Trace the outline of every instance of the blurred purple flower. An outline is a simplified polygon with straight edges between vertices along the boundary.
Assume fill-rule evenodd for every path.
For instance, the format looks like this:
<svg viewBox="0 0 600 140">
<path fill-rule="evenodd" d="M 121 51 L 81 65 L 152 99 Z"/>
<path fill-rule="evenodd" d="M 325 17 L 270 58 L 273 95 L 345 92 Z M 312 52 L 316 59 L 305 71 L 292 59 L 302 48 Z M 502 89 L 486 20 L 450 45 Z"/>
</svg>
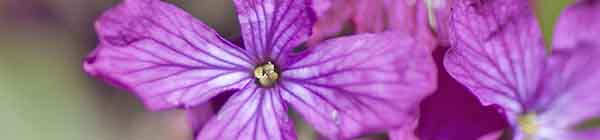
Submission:
<svg viewBox="0 0 600 140">
<path fill-rule="evenodd" d="M 346 24 L 351 23 L 354 28 L 354 32 L 359 33 L 373 33 L 382 32 L 388 29 L 393 25 L 405 25 L 408 21 L 412 22 L 416 20 L 401 20 L 392 22 L 391 18 L 396 17 L 408 18 L 407 16 L 413 13 L 405 13 L 389 15 L 400 10 L 408 10 L 414 3 L 410 5 L 404 0 L 312 0 L 316 3 L 325 3 L 330 6 L 326 6 L 314 5 L 315 9 L 317 9 L 318 20 L 314 28 L 315 33 L 311 38 L 309 44 L 315 44 L 323 40 L 336 35 L 340 32 Z M 414 29 L 411 27 L 403 27 L 400 29 Z"/>
<path fill-rule="evenodd" d="M 293 53 L 292 49 L 307 39 L 310 34 L 314 13 L 308 0 L 289 1 L 285 0 L 267 1 L 245 0 L 234 0 L 242 29 L 245 49 L 235 45 L 222 38 L 212 29 L 177 7 L 157 0 L 126 0 L 122 4 L 107 11 L 96 23 L 100 44 L 85 61 L 84 68 L 89 74 L 133 92 L 143 100 L 147 108 L 154 110 L 169 109 L 177 107 L 188 108 L 205 103 L 210 99 L 228 90 L 239 89 L 228 100 L 216 116 L 211 118 L 202 131 L 198 135 L 197 139 L 295 139 L 296 135 L 292 123 L 287 114 L 288 104 L 292 106 L 320 133 L 331 139 L 344 139 L 375 131 L 383 131 L 388 128 L 401 126 L 411 122 L 413 117 L 417 114 L 417 106 L 420 100 L 435 90 L 435 67 L 431 58 L 425 49 L 416 46 L 417 41 L 408 35 L 392 33 L 366 34 L 333 39 L 298 53 Z"/>
<path fill-rule="evenodd" d="M 464 0 L 456 3 L 455 12 L 452 16 L 450 40 L 453 47 L 447 54 L 444 64 L 451 75 L 477 95 L 485 105 L 496 104 L 502 107 L 513 130 L 513 140 L 584 140 L 598 139 L 599 129 L 579 131 L 575 129 L 579 124 L 591 118 L 600 116 L 600 100 L 598 100 L 600 87 L 600 60 L 600 44 L 596 43 L 597 39 L 592 39 L 581 36 L 574 38 L 564 38 L 576 41 L 566 46 L 554 49 L 551 55 L 546 54 L 539 26 L 529 6 L 528 1 L 516 0 Z M 567 27 L 577 31 L 583 28 L 592 32 L 600 32 L 600 28 L 580 27 Z M 590 1 L 581 1 L 574 6 L 590 6 L 597 3 Z M 598 13 L 598 8 L 586 8 L 588 13 Z M 564 15 L 561 19 L 570 19 Z M 561 42 L 561 38 L 557 38 L 556 42 Z"/>
</svg>

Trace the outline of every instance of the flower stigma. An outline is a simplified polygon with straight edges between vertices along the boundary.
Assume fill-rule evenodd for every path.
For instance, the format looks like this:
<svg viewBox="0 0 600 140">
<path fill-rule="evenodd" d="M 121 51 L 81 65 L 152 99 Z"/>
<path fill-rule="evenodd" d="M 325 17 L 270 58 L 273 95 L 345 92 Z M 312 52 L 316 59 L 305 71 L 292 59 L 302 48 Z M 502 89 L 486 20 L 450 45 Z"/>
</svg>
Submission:
<svg viewBox="0 0 600 140">
<path fill-rule="evenodd" d="M 254 71 L 254 75 L 257 79 L 259 84 L 264 87 L 271 87 L 276 83 L 279 78 L 279 75 L 276 70 L 275 65 L 270 62 L 267 62 L 267 63 L 257 67 Z"/>
<path fill-rule="evenodd" d="M 526 135 L 526 140 L 528 140 L 536 134 L 539 129 L 539 126 L 536 120 L 537 118 L 535 113 L 534 113 L 528 112 L 530 113 L 525 113 L 525 114 L 519 117 L 518 122 L 520 126 L 522 133 L 523 131 Z"/>
</svg>

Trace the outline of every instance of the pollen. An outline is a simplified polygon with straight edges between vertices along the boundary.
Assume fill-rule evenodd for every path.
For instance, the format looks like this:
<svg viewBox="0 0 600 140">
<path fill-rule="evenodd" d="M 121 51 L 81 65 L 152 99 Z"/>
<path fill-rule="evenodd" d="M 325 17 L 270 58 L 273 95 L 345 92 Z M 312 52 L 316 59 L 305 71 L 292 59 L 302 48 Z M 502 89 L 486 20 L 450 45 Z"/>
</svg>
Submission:
<svg viewBox="0 0 600 140">
<path fill-rule="evenodd" d="M 254 70 L 254 74 L 255 78 L 257 78 L 259 84 L 264 87 L 271 87 L 276 83 L 279 78 L 279 74 L 277 72 L 275 65 L 270 62 L 267 62 L 266 64 L 259 66 Z"/>
<path fill-rule="evenodd" d="M 527 113 L 519 117 L 518 122 L 520 126 L 522 132 L 523 132 L 527 135 L 526 138 L 528 140 L 536 134 L 539 129 L 539 125 L 536 120 L 537 118 L 535 113 Z"/>
</svg>

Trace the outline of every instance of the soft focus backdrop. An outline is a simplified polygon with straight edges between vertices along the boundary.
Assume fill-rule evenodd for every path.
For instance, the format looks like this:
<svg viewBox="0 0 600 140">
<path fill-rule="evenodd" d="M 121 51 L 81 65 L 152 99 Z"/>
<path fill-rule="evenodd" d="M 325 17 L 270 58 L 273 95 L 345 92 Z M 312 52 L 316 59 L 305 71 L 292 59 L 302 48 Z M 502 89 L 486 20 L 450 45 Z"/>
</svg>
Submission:
<svg viewBox="0 0 600 140">
<path fill-rule="evenodd" d="M 93 26 L 94 21 L 103 11 L 118 3 L 118 0 L 0 0 L 0 140 L 166 140 L 190 140 L 191 134 L 182 111 L 152 112 L 145 111 L 139 101 L 132 95 L 126 92 L 109 86 L 86 75 L 81 68 L 81 62 L 84 56 L 94 48 L 97 42 Z M 231 0 L 168 0 L 185 9 L 221 33 L 224 37 L 233 38 L 239 37 L 239 28 Z M 539 0 L 535 6 L 546 37 L 546 42 L 550 42 L 551 33 L 557 16 L 571 0 Z M 306 127 L 297 123 L 300 139 L 308 139 L 314 137 L 313 131 Z"/>
</svg>

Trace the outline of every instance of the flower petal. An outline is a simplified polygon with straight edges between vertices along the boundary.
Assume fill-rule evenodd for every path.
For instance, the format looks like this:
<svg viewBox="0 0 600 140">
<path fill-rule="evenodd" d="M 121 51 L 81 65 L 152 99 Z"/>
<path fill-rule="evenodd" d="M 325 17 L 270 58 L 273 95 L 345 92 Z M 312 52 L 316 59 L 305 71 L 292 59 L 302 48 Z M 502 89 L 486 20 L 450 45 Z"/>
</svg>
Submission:
<svg viewBox="0 0 600 140">
<path fill-rule="evenodd" d="M 436 86 L 436 73 L 434 63 L 425 47 L 416 46 L 416 41 L 408 36 L 393 32 L 388 32 L 379 34 L 366 34 L 329 40 L 308 50 L 309 54 L 289 67 L 283 68 L 282 77 L 279 85 L 285 100 L 292 104 L 300 114 L 322 134 L 330 139 L 343 139 L 358 136 L 366 132 L 381 131 L 385 128 L 400 127 L 416 120 L 417 107 L 420 100 L 434 91 Z"/>
<path fill-rule="evenodd" d="M 600 43 L 600 40 L 598 40 L 598 36 L 600 36 L 600 13 L 600 2 L 596 0 L 581 0 L 570 6 L 564 10 L 557 23 L 554 33 L 554 37 L 553 41 L 554 45 L 553 48 L 575 47 L 577 42 L 582 41 L 595 41 L 596 43 Z"/>
<path fill-rule="evenodd" d="M 225 90 L 239 87 L 250 79 L 248 72 L 252 68 L 252 64 L 242 50 L 223 39 L 213 30 L 175 6 L 156 0 L 128 0 L 104 13 L 96 23 L 96 29 L 98 33 L 100 44 L 92 54 L 86 58 L 84 66 L 85 71 L 92 75 L 129 90 L 133 92 L 143 100 L 147 108 L 154 110 L 170 108 L 180 106 L 192 106 L 203 102 Z"/>
<path fill-rule="evenodd" d="M 219 112 L 217 117 L 212 118 L 197 138 L 197 140 L 214 140 L 218 139 L 231 140 L 235 139 L 248 140 L 293 140 L 297 138 L 293 127 L 293 122 L 288 118 L 287 111 L 287 106 L 284 104 L 281 96 L 275 88 L 263 88 L 257 87 L 257 84 L 249 83 L 242 89 L 231 97 Z"/>
<path fill-rule="evenodd" d="M 439 68 L 438 75 L 438 90 L 432 95 L 427 97 L 421 102 L 420 109 L 419 125 L 417 129 L 418 136 L 423 140 L 474 140 L 487 134 L 492 132 L 499 131 L 508 126 L 506 120 L 497 107 L 493 106 L 483 106 L 476 97 L 466 88 L 450 76 L 442 65 L 444 55 L 447 49 L 448 48 L 438 48 L 433 54 L 437 63 Z"/>
<path fill-rule="evenodd" d="M 539 96 L 536 106 L 538 108 L 542 108 L 545 112 L 542 113 L 541 119 L 548 123 L 544 125 L 547 125 L 560 128 L 572 128 L 585 121 L 596 117 L 600 117 L 600 108 L 596 108 L 600 105 L 600 93 L 596 91 L 600 91 L 600 65 L 600 46 L 596 45 L 581 45 L 578 47 L 570 49 L 553 50 L 553 55 L 550 59 L 546 73 L 545 85 L 542 86 L 543 94 Z"/>
<path fill-rule="evenodd" d="M 238 17 L 240 21 L 245 46 L 248 51 L 255 55 L 258 60 L 262 60 L 271 59 L 278 62 L 283 62 L 278 60 L 286 57 L 284 56 L 293 50 L 291 49 L 305 41 L 309 36 L 316 18 L 311 6 L 311 0 L 234 0 L 237 10 Z M 264 58 L 268 56 L 269 58 Z"/>
<path fill-rule="evenodd" d="M 450 75 L 471 90 L 486 105 L 499 104 L 510 112 L 521 112 L 525 103 L 534 93 L 541 77 L 541 73 L 545 60 L 545 52 L 540 28 L 528 5 L 527 1 L 517 0 L 467 0 L 463 1 L 456 1 L 455 11 L 452 17 L 450 40 L 453 48 L 447 52 L 444 64 Z"/>
</svg>

